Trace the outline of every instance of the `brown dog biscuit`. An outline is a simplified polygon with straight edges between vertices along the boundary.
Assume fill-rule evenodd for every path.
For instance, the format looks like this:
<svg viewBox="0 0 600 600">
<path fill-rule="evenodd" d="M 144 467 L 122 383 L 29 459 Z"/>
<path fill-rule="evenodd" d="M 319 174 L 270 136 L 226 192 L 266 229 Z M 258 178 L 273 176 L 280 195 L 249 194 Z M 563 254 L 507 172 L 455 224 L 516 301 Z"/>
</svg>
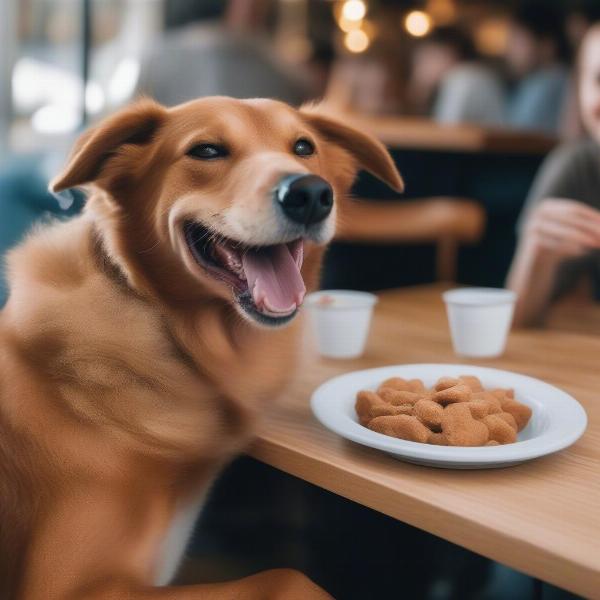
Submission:
<svg viewBox="0 0 600 600">
<path fill-rule="evenodd" d="M 387 406 L 375 392 L 363 390 L 357 393 L 355 405 L 355 410 L 359 418 L 359 421 L 362 425 L 366 425 L 374 416 L 371 411 L 374 407 L 381 406 Z"/>
<path fill-rule="evenodd" d="M 371 419 L 381 416 L 391 416 L 401 414 L 412 414 L 412 405 L 394 406 L 383 401 L 375 392 L 364 390 L 358 393 L 355 405 L 355 409 L 361 425 L 367 425 Z"/>
<path fill-rule="evenodd" d="M 431 433 L 415 416 L 401 415 L 395 416 L 384 416 L 375 418 L 368 423 L 368 428 L 379 433 L 406 440 L 415 442 L 426 443 Z"/>
<path fill-rule="evenodd" d="M 448 441 L 444 433 L 440 432 L 431 432 L 428 439 L 428 443 L 435 445 L 446 446 L 448 445 Z"/>
<path fill-rule="evenodd" d="M 527 425 L 532 415 L 532 411 L 530 407 L 511 398 L 507 398 L 500 403 L 504 412 L 510 413 L 514 418 L 517 425 L 517 430 L 520 431 Z"/>
<path fill-rule="evenodd" d="M 493 414 L 502 412 L 502 407 L 500 402 L 492 393 L 485 391 L 480 392 L 473 392 L 471 399 L 474 401 L 481 401 L 485 402 L 488 406 L 488 414 Z"/>
<path fill-rule="evenodd" d="M 409 386 L 410 391 L 411 391 L 425 395 L 428 392 L 422 380 L 418 379 L 412 379 L 407 381 L 407 385 Z"/>
<path fill-rule="evenodd" d="M 506 422 L 517 432 L 518 428 L 515 418 L 511 414 L 506 412 L 502 412 L 497 414 L 497 416 L 501 418 Z"/>
<path fill-rule="evenodd" d="M 516 441 L 516 430 L 510 425 L 498 414 L 487 415 L 483 420 L 483 422 L 487 427 L 489 431 L 489 438 L 503 444 L 512 443 Z"/>
<path fill-rule="evenodd" d="M 443 405 L 454 403 L 467 402 L 471 399 L 472 392 L 470 388 L 464 384 L 460 383 L 457 385 L 435 392 L 431 399 Z"/>
<path fill-rule="evenodd" d="M 487 402 L 483 401 L 472 400 L 464 404 L 469 407 L 473 418 L 480 420 L 489 414 L 489 410 L 490 406 Z"/>
<path fill-rule="evenodd" d="M 463 375 L 459 376 L 459 381 L 465 384 L 474 392 L 480 392 L 484 389 L 478 377 L 469 375 Z"/>
<path fill-rule="evenodd" d="M 459 379 L 450 377 L 441 377 L 435 384 L 433 389 L 436 391 L 441 391 L 461 384 L 461 381 Z"/>
<path fill-rule="evenodd" d="M 430 429 L 439 431 L 441 427 L 441 421 L 444 409 L 441 405 L 431 400 L 426 399 L 422 399 L 414 404 L 414 415 L 425 425 Z"/>
<path fill-rule="evenodd" d="M 400 391 L 412 391 L 408 383 L 405 379 L 398 377 L 393 377 L 389 378 L 381 383 L 378 390 L 379 391 L 385 388 L 389 388 Z"/>
<path fill-rule="evenodd" d="M 387 402 L 393 405 L 397 405 L 408 404 L 413 405 L 422 398 L 422 395 L 411 391 L 402 391 L 389 388 L 384 388 L 379 390 L 379 395 L 383 401 Z"/>
<path fill-rule="evenodd" d="M 446 407 L 442 419 L 442 430 L 448 441 L 449 445 L 456 446 L 482 446 L 488 441 L 489 437 L 488 427 L 481 421 L 474 419 L 468 406 L 464 403 L 453 403 Z"/>
<path fill-rule="evenodd" d="M 514 390 L 506 388 L 498 388 L 488 391 L 500 401 L 511 398 L 515 399 L 514 398 Z"/>
<path fill-rule="evenodd" d="M 413 415 L 413 405 L 406 405 L 394 406 L 383 402 L 383 405 L 374 407 L 371 410 L 371 418 L 375 418 L 381 416 L 391 416 L 403 414 L 408 415 Z"/>
</svg>

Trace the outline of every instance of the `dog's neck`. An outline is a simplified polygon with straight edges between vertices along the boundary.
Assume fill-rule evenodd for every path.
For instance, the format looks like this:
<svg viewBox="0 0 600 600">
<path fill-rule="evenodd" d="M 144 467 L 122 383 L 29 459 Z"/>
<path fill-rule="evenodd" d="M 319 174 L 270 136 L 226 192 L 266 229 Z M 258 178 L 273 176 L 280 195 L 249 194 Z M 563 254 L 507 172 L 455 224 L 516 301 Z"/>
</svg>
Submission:
<svg viewBox="0 0 600 600">
<path fill-rule="evenodd" d="M 239 401 L 250 410 L 254 400 L 258 408 L 278 393 L 290 376 L 288 369 L 282 367 L 279 373 L 274 372 L 277 364 L 296 364 L 294 353 L 298 350 L 299 321 L 281 329 L 268 329 L 251 324 L 241 317 L 231 304 L 220 299 L 209 298 L 191 305 L 172 304 L 157 296 L 153 290 L 148 294 L 149 285 L 144 281 L 144 290 L 136 289 L 136 283 L 141 279 L 127 270 L 114 247 L 110 251 L 111 243 L 95 224 L 91 233 L 91 247 L 100 269 L 114 284 L 128 293 L 155 305 L 162 315 L 172 342 L 183 360 L 192 365 L 220 392 Z M 233 379 L 228 376 L 233 366 L 238 376 Z M 270 376 L 261 378 L 265 363 Z"/>
<path fill-rule="evenodd" d="M 96 222 L 92 227 L 90 237 L 91 248 L 99 267 L 112 285 L 147 304 L 149 310 L 159 314 L 171 346 L 182 362 L 192 369 L 215 397 L 227 423 L 228 434 L 246 439 L 263 408 L 279 396 L 292 377 L 300 359 L 302 322 L 301 317 L 284 328 L 272 330 L 257 326 L 243 319 L 230 302 L 209 296 L 196 298 L 194 303 L 168 302 L 144 276 L 127 265 L 119 253 L 119 240 L 106 235 Z M 319 252 L 306 267 L 307 285 L 315 287 L 321 256 Z"/>
</svg>

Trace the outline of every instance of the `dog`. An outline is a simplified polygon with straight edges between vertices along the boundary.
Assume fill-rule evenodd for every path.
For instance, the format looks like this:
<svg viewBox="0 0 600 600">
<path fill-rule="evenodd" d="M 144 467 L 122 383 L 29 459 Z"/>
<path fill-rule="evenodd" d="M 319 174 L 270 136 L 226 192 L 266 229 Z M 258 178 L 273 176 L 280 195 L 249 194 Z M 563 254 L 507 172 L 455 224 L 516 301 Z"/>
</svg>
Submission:
<svg viewBox="0 0 600 600">
<path fill-rule="evenodd" d="M 403 182 L 386 149 L 376 140 L 308 106 L 298 110 L 274 100 L 211 97 L 167 109 L 149 99 L 140 99 L 81 135 L 63 172 L 50 183 L 53 193 L 80 187 L 88 193 L 84 212 L 76 218 L 35 229 L 7 258 L 10 294 L 0 319 L 0 598 L 35 600 L 109 600 L 316 599 L 330 596 L 297 570 L 272 570 L 229 583 L 169 587 L 197 514 L 217 472 L 248 444 L 261 413 L 282 392 L 298 360 L 301 323 L 296 317 L 306 292 L 316 288 L 324 246 L 331 238 L 357 169 L 364 168 L 398 191 Z"/>
</svg>

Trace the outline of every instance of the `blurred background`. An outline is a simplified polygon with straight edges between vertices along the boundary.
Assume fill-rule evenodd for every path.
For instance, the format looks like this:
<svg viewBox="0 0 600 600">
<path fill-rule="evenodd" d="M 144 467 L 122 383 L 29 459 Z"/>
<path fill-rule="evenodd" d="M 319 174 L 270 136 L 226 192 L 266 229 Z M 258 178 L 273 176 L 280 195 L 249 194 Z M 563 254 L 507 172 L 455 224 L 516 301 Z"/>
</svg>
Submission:
<svg viewBox="0 0 600 600">
<path fill-rule="evenodd" d="M 0 0 L 0 255 L 15 244 L 35 221 L 68 217 L 80 212 L 85 200 L 78 192 L 57 199 L 46 192 L 47 181 L 58 171 L 79 132 L 142 93 L 169 105 L 206 95 L 269 96 L 298 105 L 307 100 L 324 100 L 342 119 L 376 135 L 389 147 L 407 183 L 404 195 L 396 195 L 363 172 L 352 191 L 357 202 L 326 257 L 322 286 L 374 290 L 440 281 L 503 286 L 517 246 L 519 219 L 541 164 L 554 147 L 586 138 L 577 89 L 578 46 L 589 27 L 600 18 L 600 0 L 228 0 Z M 287 565 L 302 568 L 339 598 L 528 598 L 542 589 L 530 579 L 442 541 L 244 458 L 234 464 L 220 481 L 196 533 L 181 581 L 198 581 L 241 576 L 258 568 Z M 567 597 L 566 593 L 546 586 L 544 598 Z M 7 294 L 0 270 L 0 307 Z M 400 595 L 396 581 L 401 573 L 404 586 Z"/>
<path fill-rule="evenodd" d="M 574 86 L 574 60 L 582 35 L 600 14 L 598 0 L 543 1 L 441 0 L 0 0 L 1 53 L 0 58 L 0 203 L 18 195 L 21 213 L 0 226 L 0 251 L 22 236 L 22 224 L 43 213 L 72 214 L 81 208 L 81 198 L 56 200 L 42 192 L 49 178 L 57 172 L 79 131 L 143 93 L 169 105 L 204 95 L 268 96 L 294 103 L 323 98 L 338 114 L 380 137 L 390 148 L 407 182 L 406 194 L 399 198 L 367 176 L 361 177 L 353 194 L 372 203 L 366 221 L 359 202 L 351 226 L 342 231 L 328 256 L 323 284 L 327 286 L 378 289 L 445 279 L 471 284 L 502 285 L 515 248 L 515 224 L 541 160 L 558 141 L 583 136 Z M 425 199 L 414 211 L 414 200 Z"/>
</svg>

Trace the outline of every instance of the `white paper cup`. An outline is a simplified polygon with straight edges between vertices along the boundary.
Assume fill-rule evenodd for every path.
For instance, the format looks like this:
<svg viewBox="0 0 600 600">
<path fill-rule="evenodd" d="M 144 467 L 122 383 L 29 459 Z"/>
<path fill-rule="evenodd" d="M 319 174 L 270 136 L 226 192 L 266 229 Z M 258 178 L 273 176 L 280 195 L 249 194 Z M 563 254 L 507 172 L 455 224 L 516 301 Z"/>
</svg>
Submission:
<svg viewBox="0 0 600 600">
<path fill-rule="evenodd" d="M 305 305 L 308 310 L 310 325 L 316 339 L 319 353 L 324 356 L 335 358 L 354 358 L 359 356 L 363 353 L 369 330 L 373 309 L 378 299 L 375 295 L 365 292 L 346 290 L 326 290 L 309 294 L 305 301 Z"/>
<path fill-rule="evenodd" d="M 497 288 L 467 288 L 447 291 L 443 295 L 446 306 L 454 350 L 456 354 L 467 357 L 495 357 L 501 355 L 505 348 L 507 336 L 511 325 L 516 294 L 509 290 Z"/>
</svg>

